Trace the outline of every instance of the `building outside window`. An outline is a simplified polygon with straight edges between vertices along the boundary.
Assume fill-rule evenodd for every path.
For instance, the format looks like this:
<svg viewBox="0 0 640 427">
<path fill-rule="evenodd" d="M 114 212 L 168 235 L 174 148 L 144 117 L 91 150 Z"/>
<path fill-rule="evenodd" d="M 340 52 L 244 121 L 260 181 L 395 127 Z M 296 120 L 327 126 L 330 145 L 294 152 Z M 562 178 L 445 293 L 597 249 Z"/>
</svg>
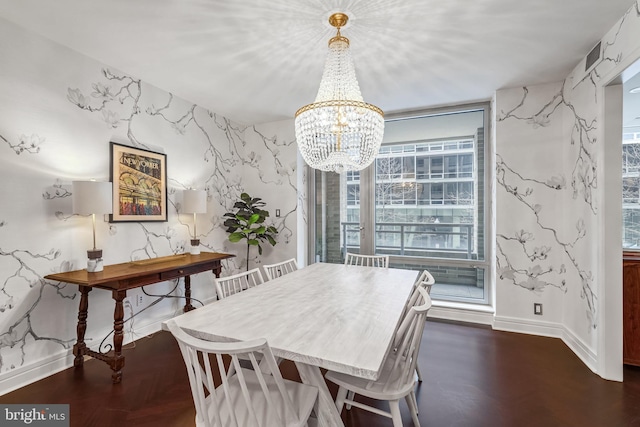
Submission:
<svg viewBox="0 0 640 427">
<path fill-rule="evenodd" d="M 486 259 L 485 190 L 486 175 L 485 159 L 488 105 L 484 104 L 476 107 L 392 118 L 385 123 L 385 137 L 374 164 L 361 172 L 348 172 L 340 175 L 315 171 L 313 189 L 316 202 L 311 227 L 316 239 L 315 260 L 326 262 L 343 262 L 345 252 L 368 254 L 389 254 L 392 267 L 420 270 L 427 269 L 437 278 L 431 297 L 437 299 L 488 304 L 490 291 L 486 288 L 489 265 Z"/>
<path fill-rule="evenodd" d="M 622 183 L 623 187 L 622 191 L 623 201 L 623 248 L 628 249 L 640 249 L 640 132 L 625 132 L 623 136 L 622 171 Z"/>
</svg>

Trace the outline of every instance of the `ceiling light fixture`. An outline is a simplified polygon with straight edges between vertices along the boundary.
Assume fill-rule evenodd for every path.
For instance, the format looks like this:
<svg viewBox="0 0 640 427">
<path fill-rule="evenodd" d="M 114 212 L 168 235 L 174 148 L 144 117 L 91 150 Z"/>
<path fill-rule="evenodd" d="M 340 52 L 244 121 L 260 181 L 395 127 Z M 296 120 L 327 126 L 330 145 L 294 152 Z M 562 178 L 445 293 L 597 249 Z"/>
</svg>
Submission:
<svg viewBox="0 0 640 427">
<path fill-rule="evenodd" d="M 343 13 L 335 13 L 329 17 L 329 23 L 337 29 L 337 35 L 329 40 L 329 49 L 319 89 L 314 103 L 302 107 L 295 113 L 295 127 L 296 139 L 303 158 L 310 167 L 325 171 L 341 172 L 362 170 L 371 164 L 378 153 L 383 138 L 384 126 L 383 112 L 380 108 L 364 102 L 360 90 L 356 77 L 354 64 L 349 48 L 349 40 L 340 34 L 340 28 L 345 26 L 349 17 Z"/>
<path fill-rule="evenodd" d="M 635 87 L 631 89 L 630 88 L 629 93 L 633 94 L 640 93 L 640 87 Z"/>
</svg>

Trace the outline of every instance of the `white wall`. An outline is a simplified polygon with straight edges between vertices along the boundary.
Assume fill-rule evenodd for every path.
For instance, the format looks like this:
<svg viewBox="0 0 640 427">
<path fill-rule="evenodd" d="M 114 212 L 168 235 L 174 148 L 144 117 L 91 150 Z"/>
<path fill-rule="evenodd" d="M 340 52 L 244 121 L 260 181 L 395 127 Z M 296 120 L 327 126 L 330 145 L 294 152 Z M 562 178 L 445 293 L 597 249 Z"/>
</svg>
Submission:
<svg viewBox="0 0 640 427">
<path fill-rule="evenodd" d="M 498 190 L 497 198 L 498 266 L 496 328 L 561 336 L 589 367 L 609 379 L 622 380 L 621 265 L 621 238 L 609 239 L 607 230 L 621 228 L 619 209 L 607 209 L 606 203 L 612 203 L 610 195 L 620 193 L 620 166 L 615 162 L 622 142 L 605 140 L 604 86 L 640 57 L 640 7 L 636 2 L 602 39 L 603 60 L 586 74 L 584 59 L 564 81 L 560 83 L 497 91 L 495 100 Z M 533 301 L 544 302 L 545 313 L 541 318 L 531 316 Z M 523 229 L 527 241 L 510 240 L 508 249 L 500 251 L 506 239 L 510 238 Z M 543 263 L 535 253 L 535 247 L 549 248 Z M 552 268 L 541 285 L 541 270 Z M 509 177 L 501 182 L 500 175 Z M 506 259 L 518 261 L 509 264 Z"/>
<path fill-rule="evenodd" d="M 296 256 L 297 162 L 292 126 L 264 125 L 247 128 L 142 81 L 0 19 L 0 201 L 0 394 L 69 365 L 69 350 L 75 341 L 78 303 L 77 286 L 43 280 L 48 273 L 83 268 L 91 241 L 91 221 L 71 213 L 71 181 L 88 179 L 109 180 L 109 141 L 114 141 L 166 153 L 169 199 L 167 223 L 119 223 L 97 222 L 97 243 L 104 251 L 104 262 L 108 264 L 185 252 L 188 246 L 193 216 L 178 214 L 182 189 L 193 187 L 208 190 L 208 213 L 198 215 L 198 228 L 203 250 L 233 253 L 238 256 L 224 263 L 223 275 L 244 270 L 245 254 L 243 245 L 229 243 L 222 224 L 224 213 L 230 211 L 243 190 L 266 200 L 272 223 L 281 231 L 277 247 L 266 250 L 262 261 Z M 112 328 L 114 305 L 109 292 L 97 290 L 90 293 L 87 344 L 95 349 Z M 125 324 L 125 342 L 156 330 L 162 320 L 181 312 L 182 299 L 166 299 L 135 317 L 135 328 L 130 321 Z M 192 277 L 192 296 L 206 303 L 215 297 L 210 272 Z M 175 281 L 145 287 L 148 293 L 163 295 L 175 288 Z M 125 319 L 149 305 L 155 298 L 145 296 L 143 305 L 126 304 Z M 252 253 L 251 268 L 261 261 Z M 281 209 L 282 217 L 274 218 L 275 208 Z M 183 293 L 182 280 L 174 294 Z M 127 295 L 142 293 L 135 289 Z"/>
<path fill-rule="evenodd" d="M 562 200 L 568 197 L 567 178 L 563 170 L 562 152 L 558 150 L 562 141 L 562 109 L 557 109 L 539 120 L 536 115 L 559 91 L 560 85 L 551 84 L 531 87 L 503 90 L 496 92 L 496 138 L 497 218 L 496 240 L 497 261 L 496 300 L 496 319 L 513 318 L 534 320 L 533 302 L 543 303 L 543 319 L 548 322 L 560 322 L 562 318 L 562 304 L 568 281 L 572 281 L 573 271 L 566 271 L 569 263 L 563 248 L 558 241 L 568 239 L 563 225 Z"/>
<path fill-rule="evenodd" d="M 592 144 L 575 143 L 574 130 L 586 140 L 595 136 L 592 127 L 583 128 L 584 118 L 577 115 L 579 110 L 568 97 L 566 82 L 497 91 L 496 96 L 497 208 L 496 259 L 497 267 L 495 328 L 562 337 L 585 362 L 595 370 L 597 313 L 596 309 L 597 291 L 594 280 L 598 270 L 593 261 L 593 241 L 598 238 L 593 182 L 590 173 L 593 169 L 588 163 L 594 154 Z M 543 303 L 543 316 L 534 315 L 533 303 Z"/>
<path fill-rule="evenodd" d="M 621 283 L 616 278 L 621 267 L 618 261 L 608 263 L 612 253 L 619 254 L 621 246 L 604 247 L 604 229 L 621 228 L 620 216 L 604 217 L 604 195 L 613 192 L 605 184 L 617 186 L 619 182 L 619 171 L 615 168 L 602 169 L 605 146 L 616 151 L 619 141 L 603 141 L 603 85 L 640 57 L 640 7 L 636 3 L 602 39 L 605 59 L 588 74 L 580 73 L 583 62 L 562 82 L 498 90 L 492 104 L 494 117 L 492 130 L 496 151 L 496 181 L 488 184 L 495 190 L 496 214 L 495 328 L 559 337 L 563 339 L 590 368 L 609 379 L 621 379 Z M 291 120 L 274 124 L 273 134 L 289 135 L 293 127 Z M 533 315 L 533 302 L 543 303 L 543 316 Z M 385 140 L 394 140 L 393 127 L 388 125 Z M 604 310 L 606 295 L 612 296 L 607 301 L 608 311 Z"/>
<path fill-rule="evenodd" d="M 50 272 L 82 268 L 90 241 L 90 219 L 71 215 L 70 182 L 79 179 L 108 180 L 110 140 L 162 151 L 168 155 L 169 221 L 165 223 L 97 223 L 97 238 L 107 264 L 183 252 L 188 242 L 191 217 L 177 214 L 181 190 L 191 186 L 208 189 L 210 212 L 197 218 L 204 249 L 234 253 L 239 256 L 225 263 L 225 275 L 244 269 L 244 246 L 227 242 L 221 219 L 243 190 L 264 199 L 280 232 L 278 246 L 266 249 L 262 258 L 251 255 L 251 266 L 297 256 L 306 229 L 304 169 L 296 155 L 292 120 L 244 127 L 119 71 L 0 19 L 0 201 L 0 393 L 69 365 L 68 355 L 76 335 L 77 287 L 42 280 Z M 619 247 L 603 247 L 603 226 L 620 228 L 620 218 L 602 217 L 605 183 L 617 183 L 615 168 L 606 169 L 602 180 L 600 161 L 604 156 L 603 129 L 602 85 L 640 56 L 640 8 L 636 3 L 603 38 L 605 60 L 585 77 L 580 63 L 564 82 L 496 91 L 493 129 L 498 157 L 496 191 L 496 229 L 501 250 L 497 250 L 496 327 L 563 337 L 587 364 L 609 378 L 620 378 L 621 362 L 616 353 L 621 346 L 620 299 L 604 308 L 605 295 L 618 295 L 621 284 L 606 282 L 621 266 L 603 261 Z M 95 348 L 111 328 L 113 303 L 108 292 L 91 292 L 88 343 Z M 143 334 L 157 328 L 158 321 L 181 311 L 180 300 L 164 300 L 136 318 L 136 331 Z M 193 278 L 194 297 L 208 301 L 214 297 L 209 276 L 202 274 Z M 150 292 L 161 294 L 173 289 L 173 281 L 148 287 Z M 543 302 L 545 315 L 533 317 L 533 302 Z M 143 309 L 132 304 L 126 311 L 126 317 Z M 604 346 L 605 336 L 613 336 L 611 351 Z M 126 340 L 136 338 L 128 322 Z M 276 208 L 281 210 L 281 218 L 274 218 Z"/>
<path fill-rule="evenodd" d="M 270 211 L 271 219 L 276 220 L 280 225 L 278 229 L 278 242 L 276 246 L 263 245 L 263 256 L 258 258 L 256 250 L 252 252 L 255 265 L 272 263 L 297 257 L 298 223 L 298 214 L 299 206 L 297 194 L 298 162 L 293 119 L 251 126 L 245 130 L 246 157 L 252 159 L 251 167 L 245 169 L 244 176 L 247 190 L 252 197 L 260 197 L 267 203 L 266 208 Z M 280 218 L 275 218 L 276 209 L 280 210 Z M 304 234 L 305 228 L 300 231 Z"/>
</svg>

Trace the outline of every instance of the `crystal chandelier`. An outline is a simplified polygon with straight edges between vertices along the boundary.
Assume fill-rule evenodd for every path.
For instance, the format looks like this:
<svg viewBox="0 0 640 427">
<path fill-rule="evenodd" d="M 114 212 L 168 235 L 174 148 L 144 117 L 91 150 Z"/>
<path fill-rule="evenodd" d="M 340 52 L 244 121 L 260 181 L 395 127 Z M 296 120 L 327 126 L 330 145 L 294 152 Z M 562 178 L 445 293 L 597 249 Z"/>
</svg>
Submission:
<svg viewBox="0 0 640 427">
<path fill-rule="evenodd" d="M 340 29 L 348 22 L 348 15 L 341 13 L 335 13 L 329 17 L 329 23 L 337 29 L 337 35 L 329 40 L 329 50 L 318 92 L 314 103 L 302 107 L 295 113 L 295 127 L 296 139 L 303 158 L 310 167 L 325 171 L 341 172 L 362 170 L 372 163 L 379 150 L 383 138 L 384 126 L 383 112 L 380 108 L 364 102 L 357 82 L 353 60 L 349 48 L 349 40 L 340 34 Z"/>
</svg>

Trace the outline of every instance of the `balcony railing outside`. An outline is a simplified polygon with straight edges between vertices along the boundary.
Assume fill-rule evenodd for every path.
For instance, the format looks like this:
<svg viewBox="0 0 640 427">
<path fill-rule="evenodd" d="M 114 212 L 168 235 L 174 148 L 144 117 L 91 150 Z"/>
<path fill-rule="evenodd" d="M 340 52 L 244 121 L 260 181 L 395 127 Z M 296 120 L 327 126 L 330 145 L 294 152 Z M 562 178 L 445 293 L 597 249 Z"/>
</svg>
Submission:
<svg viewBox="0 0 640 427">
<path fill-rule="evenodd" d="M 376 223 L 376 252 L 395 255 L 404 255 L 434 257 L 447 257 L 459 259 L 474 259 L 474 243 L 473 224 L 453 223 L 427 223 L 423 224 L 409 223 Z M 342 231 L 343 253 L 360 247 L 360 224 L 356 222 L 342 222 Z"/>
</svg>

